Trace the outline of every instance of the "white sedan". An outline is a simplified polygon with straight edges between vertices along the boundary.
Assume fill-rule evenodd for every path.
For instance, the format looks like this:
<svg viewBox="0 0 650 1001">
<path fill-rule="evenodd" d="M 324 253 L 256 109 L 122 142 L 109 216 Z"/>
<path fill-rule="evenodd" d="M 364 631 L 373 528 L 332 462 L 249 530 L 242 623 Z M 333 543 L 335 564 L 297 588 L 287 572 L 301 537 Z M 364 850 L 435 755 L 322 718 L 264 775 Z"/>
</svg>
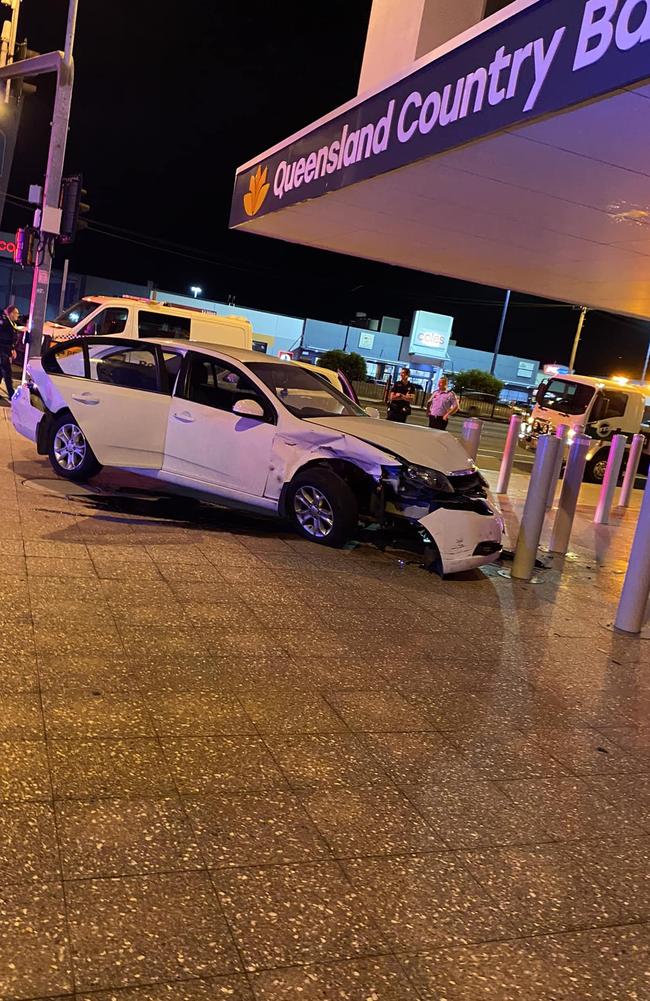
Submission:
<svg viewBox="0 0 650 1001">
<path fill-rule="evenodd" d="M 105 465 L 144 474 L 163 483 L 165 490 L 188 494 L 223 505 L 286 517 L 300 534 L 313 541 L 337 547 L 353 536 L 360 520 L 388 526 L 412 524 L 433 549 L 444 573 L 461 571 L 498 560 L 502 546 L 503 523 L 490 505 L 484 480 L 458 441 L 448 433 L 378 420 L 377 415 L 363 410 L 316 373 L 259 353 L 187 342 L 104 337 L 61 343 L 30 365 L 30 379 L 13 394 L 12 417 L 15 430 L 35 442 L 39 453 L 48 455 L 55 473 L 72 480 L 88 480 Z"/>
</svg>

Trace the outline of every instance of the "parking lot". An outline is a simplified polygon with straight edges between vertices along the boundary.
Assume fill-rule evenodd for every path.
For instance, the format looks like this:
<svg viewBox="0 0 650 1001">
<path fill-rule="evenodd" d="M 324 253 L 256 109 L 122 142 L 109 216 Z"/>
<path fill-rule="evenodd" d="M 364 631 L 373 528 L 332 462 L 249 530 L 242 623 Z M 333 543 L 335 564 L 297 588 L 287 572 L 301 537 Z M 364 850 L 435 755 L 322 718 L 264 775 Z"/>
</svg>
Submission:
<svg viewBox="0 0 650 1001">
<path fill-rule="evenodd" d="M 3 514 L 0 811 L 0 996 L 7 999 L 75 998 L 79 1001 L 217 1001 L 282 1001 L 299 997 L 309 1001 L 540 1001 L 641 999 L 650 990 L 650 727 L 650 651 L 646 640 L 624 638 L 609 631 L 634 526 L 635 510 L 596 530 L 590 523 L 597 488 L 585 487 L 571 557 L 539 573 L 534 584 L 514 584 L 496 568 L 443 580 L 422 570 L 415 555 L 364 544 L 333 551 L 303 541 L 274 523 L 153 497 L 128 478 L 104 475 L 90 491 L 61 482 L 12 429 L 0 410 L 0 497 Z M 514 539 L 526 478 L 517 474 L 502 510 Z"/>
</svg>

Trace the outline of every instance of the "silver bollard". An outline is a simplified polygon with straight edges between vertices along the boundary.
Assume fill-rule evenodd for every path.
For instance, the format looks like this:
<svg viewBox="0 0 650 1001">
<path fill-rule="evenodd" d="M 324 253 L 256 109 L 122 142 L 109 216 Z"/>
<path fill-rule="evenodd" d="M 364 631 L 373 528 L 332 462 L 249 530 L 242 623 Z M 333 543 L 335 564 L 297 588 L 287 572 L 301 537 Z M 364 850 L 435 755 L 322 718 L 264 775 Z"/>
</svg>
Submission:
<svg viewBox="0 0 650 1001">
<path fill-rule="evenodd" d="M 574 440 L 570 448 L 555 520 L 553 526 L 549 548 L 550 552 L 565 555 L 568 550 L 571 533 L 581 486 L 584 478 L 587 454 L 593 440 L 586 435 L 579 435 Z"/>
<path fill-rule="evenodd" d="M 464 422 L 463 426 L 462 437 L 463 444 L 469 456 L 476 461 L 480 443 L 482 427 L 482 423 L 479 419 L 470 418 Z"/>
<path fill-rule="evenodd" d="M 646 441 L 645 436 L 641 434 L 637 434 L 633 436 L 631 447 L 629 451 L 622 488 L 618 504 L 618 507 L 626 509 L 629 505 L 637 474 L 642 451 Z"/>
<path fill-rule="evenodd" d="M 550 482 L 556 463 L 558 450 L 562 447 L 558 437 L 546 435 L 538 439 L 537 451 L 521 521 L 518 539 L 511 574 L 514 579 L 530 580 L 534 571 L 537 552 L 546 514 L 546 503 Z"/>
<path fill-rule="evenodd" d="M 640 632 L 644 624 L 650 592 L 650 479 L 645 489 L 621 595 L 614 625 L 619 631 L 635 634 Z"/>
<path fill-rule="evenodd" d="M 509 429 L 502 459 L 500 469 L 496 490 L 496 494 L 503 494 L 507 493 L 522 422 L 522 418 L 517 415 L 512 415 L 510 421 Z"/>
<path fill-rule="evenodd" d="M 608 524 L 610 514 L 615 491 L 617 485 L 627 440 L 625 435 L 617 434 L 611 439 L 610 451 L 599 499 L 594 518 L 594 524 Z"/>
<path fill-rule="evenodd" d="M 547 499 L 547 510 L 552 508 L 554 501 L 557 485 L 560 477 L 564 453 L 564 448 L 567 435 L 569 430 L 569 426 L 565 424 L 559 424 L 556 430 L 556 436 L 562 443 L 561 448 L 559 449 L 555 467 L 553 473 Z"/>
</svg>

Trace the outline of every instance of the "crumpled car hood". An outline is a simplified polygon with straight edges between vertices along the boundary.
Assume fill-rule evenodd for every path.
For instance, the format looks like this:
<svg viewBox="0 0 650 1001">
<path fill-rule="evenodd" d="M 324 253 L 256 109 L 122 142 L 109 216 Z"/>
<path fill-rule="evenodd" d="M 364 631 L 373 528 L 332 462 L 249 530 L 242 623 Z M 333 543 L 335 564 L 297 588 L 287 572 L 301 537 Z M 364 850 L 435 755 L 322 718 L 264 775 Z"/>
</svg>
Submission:
<svg viewBox="0 0 650 1001">
<path fill-rule="evenodd" d="M 445 473 L 457 472 L 473 468 L 473 464 L 461 443 L 448 432 L 438 431 L 413 425 L 391 422 L 387 420 L 359 417 L 308 418 L 307 423 L 319 425 L 356 438 L 401 457 L 408 462 L 432 468 Z"/>
</svg>

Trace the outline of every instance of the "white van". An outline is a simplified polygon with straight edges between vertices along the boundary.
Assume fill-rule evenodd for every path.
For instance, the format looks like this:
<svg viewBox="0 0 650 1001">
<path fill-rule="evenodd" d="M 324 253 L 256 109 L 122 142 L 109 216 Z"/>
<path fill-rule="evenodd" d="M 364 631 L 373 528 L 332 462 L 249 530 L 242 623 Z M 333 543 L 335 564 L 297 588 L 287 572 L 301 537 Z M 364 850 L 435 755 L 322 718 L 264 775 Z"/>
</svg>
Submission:
<svg viewBox="0 0 650 1001">
<path fill-rule="evenodd" d="M 252 350 L 253 346 L 253 330 L 249 319 L 235 316 L 223 316 L 196 308 L 171 304 L 148 299 L 128 296 L 116 297 L 94 295 L 85 297 L 67 309 L 54 320 L 44 323 L 44 336 L 54 343 L 86 336 L 118 336 L 140 338 L 169 338 L 187 340 Z"/>
</svg>

